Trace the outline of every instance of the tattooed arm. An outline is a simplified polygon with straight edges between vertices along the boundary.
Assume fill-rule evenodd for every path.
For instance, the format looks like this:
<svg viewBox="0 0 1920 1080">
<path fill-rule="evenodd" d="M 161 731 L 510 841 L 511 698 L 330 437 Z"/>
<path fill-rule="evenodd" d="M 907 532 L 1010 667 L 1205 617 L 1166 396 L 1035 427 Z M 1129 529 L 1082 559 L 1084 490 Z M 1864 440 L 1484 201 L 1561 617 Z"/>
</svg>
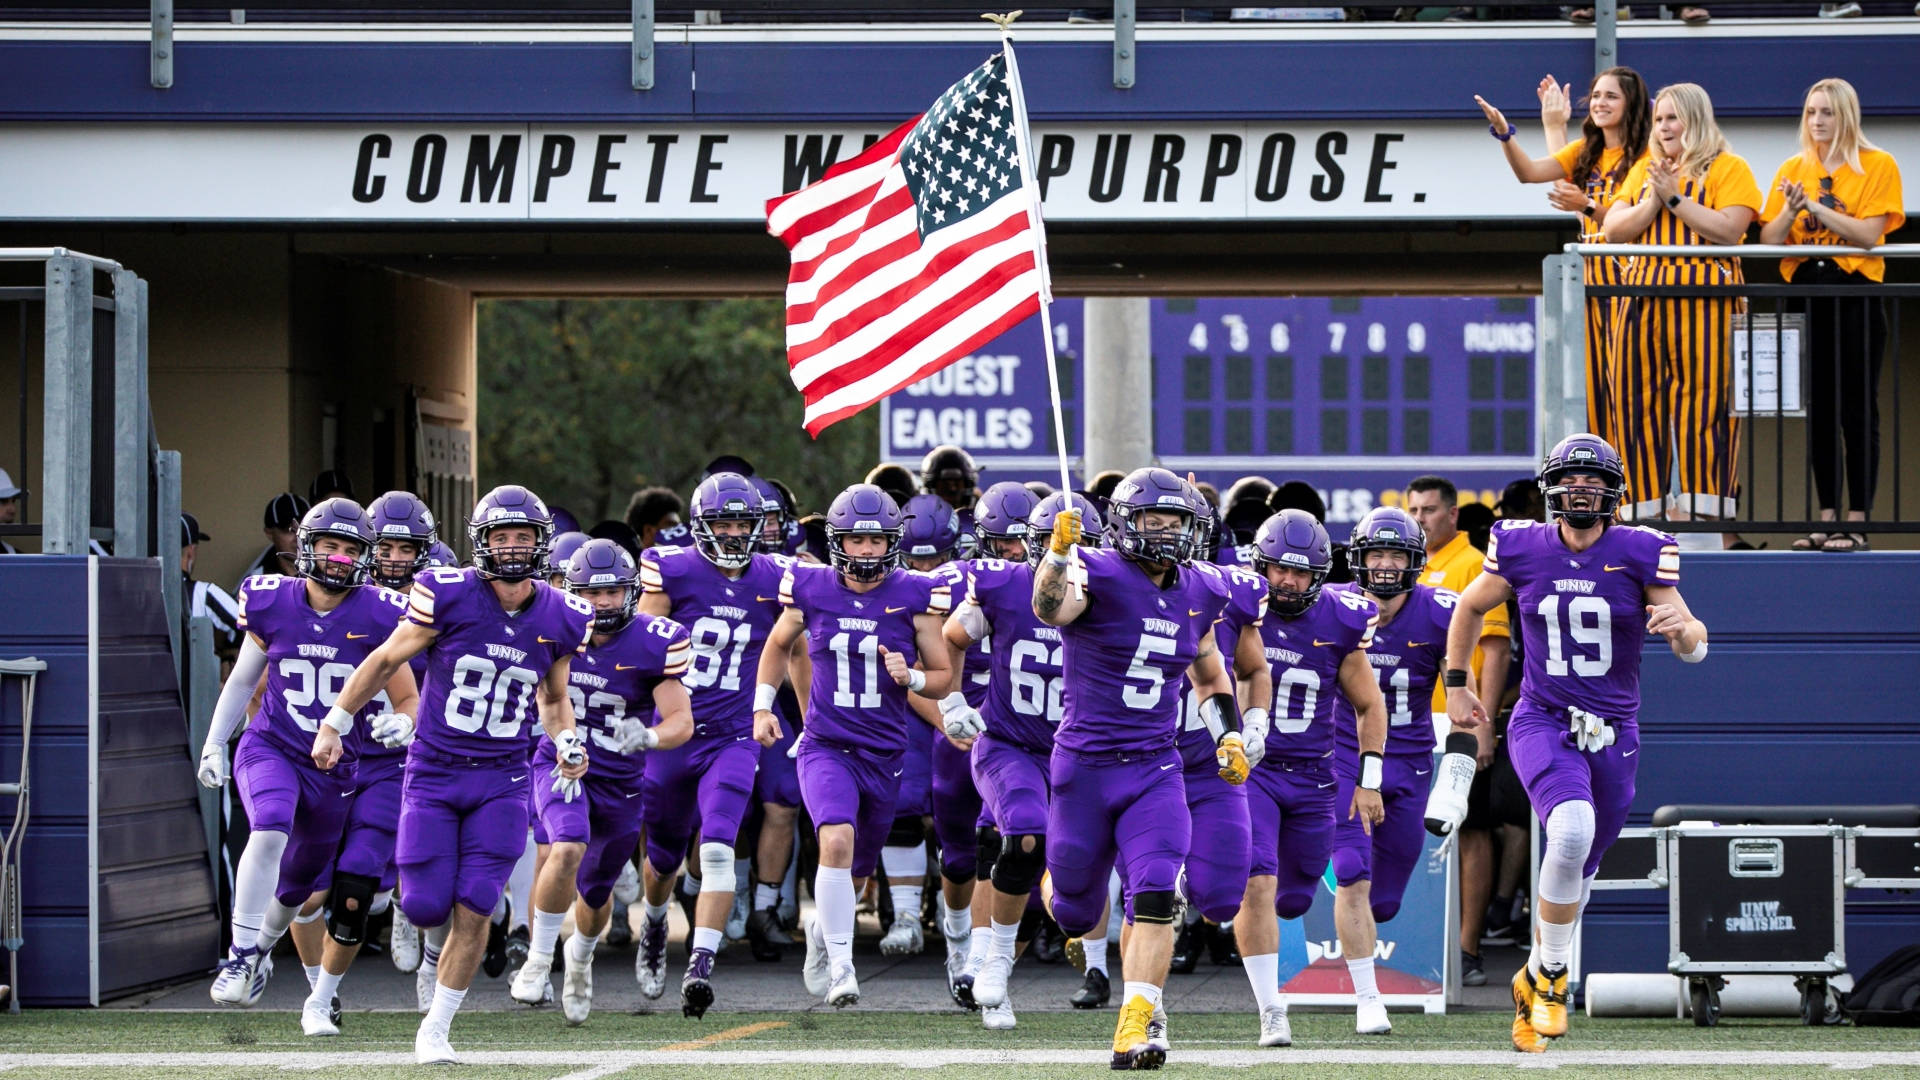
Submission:
<svg viewBox="0 0 1920 1080">
<path fill-rule="evenodd" d="M 1049 625 L 1063 626 L 1074 621 L 1087 607 L 1085 572 L 1073 551 L 1081 536 L 1078 510 L 1065 510 L 1056 517 L 1047 552 L 1034 575 L 1032 604 L 1036 616 Z"/>
</svg>

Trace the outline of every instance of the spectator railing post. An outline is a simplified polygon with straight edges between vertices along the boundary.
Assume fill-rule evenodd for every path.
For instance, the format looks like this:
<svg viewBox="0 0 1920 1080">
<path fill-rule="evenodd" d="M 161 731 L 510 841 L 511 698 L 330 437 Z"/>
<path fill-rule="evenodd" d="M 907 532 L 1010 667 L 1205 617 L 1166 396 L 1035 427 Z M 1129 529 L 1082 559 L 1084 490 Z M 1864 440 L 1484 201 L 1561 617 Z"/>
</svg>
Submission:
<svg viewBox="0 0 1920 1080">
<path fill-rule="evenodd" d="M 1555 254 L 1543 259 L 1542 310 L 1537 356 L 1536 388 L 1539 450 L 1543 451 L 1567 435 L 1585 428 L 1584 259 L 1574 254 Z"/>
<path fill-rule="evenodd" d="M 42 552 L 46 554 L 87 554 L 90 537 L 90 521 L 92 412 L 93 262 L 61 253 L 48 258 L 45 262 L 43 419 Z"/>
<path fill-rule="evenodd" d="M 654 85 L 654 43 L 655 17 L 653 0 L 632 0 L 632 86 L 634 90 L 651 90 Z"/>
<path fill-rule="evenodd" d="M 215 649 L 215 631 L 211 620 L 203 616 L 190 619 L 188 632 L 187 677 L 182 684 L 182 696 L 189 728 L 188 746 L 197 763 L 199 749 L 204 743 L 211 725 L 212 714 L 220 692 L 220 662 Z M 211 789 L 196 784 L 215 896 L 220 892 L 223 827 L 220 800 L 227 797 L 227 788 Z"/>
<path fill-rule="evenodd" d="M 114 553 L 118 556 L 145 558 L 149 553 L 147 392 L 146 285 L 133 271 L 123 269 L 113 272 L 115 310 L 114 447 Z"/>
<path fill-rule="evenodd" d="M 170 89 L 174 81 L 174 21 L 172 0 L 150 0 L 150 85 L 156 89 Z"/>
<path fill-rule="evenodd" d="M 1130 89 L 1135 85 L 1136 55 L 1136 6 L 1134 0 L 1115 0 L 1113 14 L 1114 87 L 1118 89 Z"/>
<path fill-rule="evenodd" d="M 1617 35 L 1618 7 L 1617 0 L 1596 0 L 1594 7 L 1594 75 L 1619 64 Z"/>
<path fill-rule="evenodd" d="M 162 561 L 162 597 L 175 665 L 184 697 L 188 671 L 182 649 L 183 607 L 185 598 L 179 580 L 179 566 L 182 546 L 180 525 L 181 505 L 181 455 L 179 451 L 157 450 L 154 463 L 158 505 L 155 512 L 158 522 L 156 552 Z"/>
</svg>

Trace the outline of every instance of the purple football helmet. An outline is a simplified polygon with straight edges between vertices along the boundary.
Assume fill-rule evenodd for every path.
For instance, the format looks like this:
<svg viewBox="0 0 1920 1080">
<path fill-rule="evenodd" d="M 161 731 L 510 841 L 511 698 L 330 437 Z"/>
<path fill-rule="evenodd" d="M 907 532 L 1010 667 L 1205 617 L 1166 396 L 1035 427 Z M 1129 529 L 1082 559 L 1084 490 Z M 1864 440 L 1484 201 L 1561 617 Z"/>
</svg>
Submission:
<svg viewBox="0 0 1920 1080">
<path fill-rule="evenodd" d="M 429 546 L 427 554 L 428 565 L 442 567 L 456 567 L 461 564 L 458 556 L 451 547 L 444 542 L 436 539 Z"/>
<path fill-rule="evenodd" d="M 481 577 L 516 582 L 541 574 L 545 565 L 548 546 L 553 534 L 553 520 L 544 503 L 531 491 L 519 485 L 502 485 L 488 492 L 476 505 L 468 522 L 468 532 L 474 566 Z M 531 527 L 536 537 L 531 547 L 494 547 L 488 538 L 496 528 L 510 525 Z"/>
<path fill-rule="evenodd" d="M 764 496 L 747 478 L 737 473 L 721 472 L 705 478 L 694 491 L 688 510 L 688 526 L 698 551 L 713 564 L 725 570 L 739 570 L 748 566 L 764 531 Z M 723 521 L 745 525 L 745 531 L 738 533 L 717 532 L 715 526 Z"/>
<path fill-rule="evenodd" d="M 976 495 L 979 472 L 977 464 L 968 452 L 958 446 L 943 444 L 926 453 L 921 466 L 920 478 L 923 491 L 938 495 L 956 508 L 970 504 Z"/>
<path fill-rule="evenodd" d="M 1031 548 L 1028 519 L 1040 501 L 1022 483 L 1003 481 L 990 486 L 982 495 L 974 508 L 974 527 L 981 555 L 1023 562 Z M 1016 543 L 1020 546 L 1019 554 L 1009 554 L 1008 549 Z"/>
<path fill-rule="evenodd" d="M 391 588 L 406 588 L 416 574 L 430 565 L 430 549 L 438 540 L 435 519 L 426 504 L 412 493 L 395 490 L 377 497 L 366 509 L 375 537 L 375 550 L 370 556 L 369 576 L 377 584 Z M 416 553 L 412 559 L 381 558 L 377 549 L 380 542 L 388 540 L 409 542 L 415 545 Z"/>
<path fill-rule="evenodd" d="M 1145 467 L 1128 474 L 1115 488 L 1110 501 L 1106 525 L 1108 545 L 1130 560 L 1169 564 L 1188 563 L 1198 549 L 1203 534 L 1193 500 L 1201 497 L 1183 480 L 1164 468 Z M 1181 515 L 1180 525 L 1170 529 L 1149 530 L 1142 528 L 1142 516 L 1149 511 Z"/>
<path fill-rule="evenodd" d="M 625 589 L 620 606 L 612 609 L 595 608 L 593 628 L 596 633 L 614 633 L 628 625 L 633 619 L 641 591 L 637 566 L 631 555 L 616 541 L 606 538 L 590 539 L 576 533 L 583 539 L 565 563 L 556 562 L 554 570 L 565 577 L 564 586 L 569 593 L 580 594 L 583 590 L 613 587 Z"/>
<path fill-rule="evenodd" d="M 590 538 L 586 533 L 574 530 L 557 533 L 548 545 L 547 550 L 545 575 L 550 579 L 564 577 L 570 559 Z"/>
<path fill-rule="evenodd" d="M 923 494 L 911 497 L 900 510 L 904 519 L 901 537 L 902 556 L 907 558 L 951 560 L 955 555 L 961 535 L 961 523 L 958 513 L 939 495 Z"/>
<path fill-rule="evenodd" d="M 901 541 L 904 525 L 904 516 L 892 497 L 876 486 L 862 483 L 851 486 L 835 497 L 825 516 L 826 540 L 830 565 L 846 579 L 864 582 L 880 581 L 898 565 L 901 555 Z M 855 535 L 881 535 L 888 541 L 884 553 L 876 557 L 853 557 L 844 550 L 845 538 Z"/>
<path fill-rule="evenodd" d="M 1349 561 L 1356 579 L 1366 591 L 1382 599 L 1394 597 L 1411 591 L 1427 562 L 1424 532 L 1410 515 L 1400 508 L 1382 506 L 1369 511 L 1353 528 L 1349 542 Z M 1399 551 L 1407 553 L 1408 565 L 1403 569 L 1366 567 L 1366 553 L 1373 550 Z"/>
<path fill-rule="evenodd" d="M 575 515 L 563 507 L 554 506 L 549 508 L 554 530 L 556 536 L 570 532 L 584 532 L 584 527 Z"/>
<path fill-rule="evenodd" d="M 797 529 L 791 509 L 782 490 L 768 479 L 756 476 L 748 476 L 747 481 L 759 494 L 761 508 L 764 516 L 762 528 L 756 533 L 758 550 L 772 554 L 785 553 Z"/>
<path fill-rule="evenodd" d="M 294 560 L 296 575 L 314 581 L 329 591 L 342 591 L 362 584 L 367 576 L 375 535 L 367 514 L 358 503 L 342 496 L 321 501 L 303 516 L 298 527 Z M 333 536 L 353 542 L 359 548 L 353 555 L 320 553 L 315 550 L 315 543 L 321 536 Z"/>
<path fill-rule="evenodd" d="M 1105 527 L 1102 517 L 1094 502 L 1079 492 L 1057 492 L 1039 501 L 1028 517 L 1029 542 L 1028 547 L 1028 562 L 1037 567 L 1048 547 L 1048 540 L 1056 518 L 1069 504 L 1080 512 L 1082 531 L 1082 547 L 1098 547 Z"/>
<path fill-rule="evenodd" d="M 1287 508 L 1270 517 L 1260 527 L 1255 538 L 1255 569 L 1266 579 L 1269 566 L 1276 566 L 1308 570 L 1311 576 L 1309 586 L 1303 590 L 1281 589 L 1268 578 L 1269 609 L 1285 618 L 1301 615 L 1317 601 L 1332 567 L 1332 544 L 1324 526 L 1307 511 Z"/>
<path fill-rule="evenodd" d="M 1575 529 L 1585 529 L 1611 520 L 1627 494 L 1623 462 L 1619 454 L 1608 442 L 1596 435 L 1581 433 L 1565 437 L 1546 454 L 1538 483 L 1543 494 L 1548 520 L 1563 519 Z M 1580 473 L 1600 478 L 1605 487 L 1570 489 L 1564 482 L 1566 475 Z M 1591 507 L 1574 510 L 1570 504 L 1574 497 L 1591 500 Z"/>
</svg>

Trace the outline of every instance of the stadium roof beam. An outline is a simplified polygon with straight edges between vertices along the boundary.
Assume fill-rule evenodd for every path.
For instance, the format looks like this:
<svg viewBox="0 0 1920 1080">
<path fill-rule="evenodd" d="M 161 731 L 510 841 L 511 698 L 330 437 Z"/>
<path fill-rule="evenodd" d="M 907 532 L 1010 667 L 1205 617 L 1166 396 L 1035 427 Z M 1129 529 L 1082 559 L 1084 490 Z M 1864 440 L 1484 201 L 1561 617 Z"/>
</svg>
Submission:
<svg viewBox="0 0 1920 1080">
<path fill-rule="evenodd" d="M 1618 0 L 1596 0 L 1594 7 L 1594 71 L 1596 75 L 1618 64 L 1617 24 L 1618 20 Z"/>
<path fill-rule="evenodd" d="M 173 86 L 174 21 L 172 0 L 150 0 L 150 83 L 154 89 L 167 89 Z"/>
<path fill-rule="evenodd" d="M 655 17 L 653 0 L 632 0 L 632 27 L 633 43 L 632 86 L 637 91 L 651 90 L 654 85 L 654 39 Z"/>
</svg>

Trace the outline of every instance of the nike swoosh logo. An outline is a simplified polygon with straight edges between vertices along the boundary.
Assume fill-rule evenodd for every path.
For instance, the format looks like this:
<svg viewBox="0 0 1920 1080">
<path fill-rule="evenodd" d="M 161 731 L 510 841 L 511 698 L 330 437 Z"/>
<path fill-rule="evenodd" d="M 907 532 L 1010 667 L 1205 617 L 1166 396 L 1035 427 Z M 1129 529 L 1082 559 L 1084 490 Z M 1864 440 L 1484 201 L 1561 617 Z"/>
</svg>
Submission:
<svg viewBox="0 0 1920 1080">
<path fill-rule="evenodd" d="M 635 670 L 638 665 L 624 665 L 616 663 L 615 668 L 616 672 L 623 671 Z"/>
<path fill-rule="evenodd" d="M 885 614 L 892 614 L 901 612 L 908 609 L 904 607 L 885 607 Z"/>
<path fill-rule="evenodd" d="M 1422 642 L 1408 641 L 1408 648 L 1419 648 L 1432 644 L 1429 642 Z"/>
<path fill-rule="evenodd" d="M 627 794 L 623 797 L 628 800 L 639 796 L 642 792 L 636 792 L 629 794 Z"/>
<path fill-rule="evenodd" d="M 1174 763 L 1170 763 L 1159 767 L 1159 771 L 1165 771 L 1170 769 L 1174 767 Z"/>
<path fill-rule="evenodd" d="M 1329 647 L 1338 644 L 1334 641 L 1322 641 L 1316 638 L 1312 640 L 1315 647 Z"/>
<path fill-rule="evenodd" d="M 1415 776 L 1423 776 L 1428 775 L 1431 771 L 1431 769 L 1427 770 L 1415 770 Z"/>
<path fill-rule="evenodd" d="M 1189 609 L 1188 613 L 1190 617 L 1197 617 L 1202 614 L 1202 610 L 1198 609 Z"/>
<path fill-rule="evenodd" d="M 891 775 L 895 778 L 900 777 L 903 773 L 904 770 L 900 770 Z"/>
<path fill-rule="evenodd" d="M 341 794 L 341 798 L 346 798 L 350 797 L 356 793 L 355 791 L 349 791 Z"/>
<path fill-rule="evenodd" d="M 509 783 L 516 783 L 526 779 L 526 775 L 522 775 L 510 779 Z"/>
<path fill-rule="evenodd" d="M 550 643 L 559 643 L 554 639 L 548 639 L 543 636 L 537 635 L 537 643 L 545 644 Z"/>
<path fill-rule="evenodd" d="M 1333 786 L 1334 781 L 1329 783 L 1316 785 L 1317 789 L 1324 789 Z"/>
<path fill-rule="evenodd" d="M 769 597 L 756 595 L 756 602 L 774 602 L 778 597 Z"/>
<path fill-rule="evenodd" d="M 1626 751 L 1621 754 L 1622 758 L 1630 757 L 1637 753 L 1639 748 L 1636 747 L 1633 751 Z"/>
<path fill-rule="evenodd" d="M 346 638 L 349 640 L 358 640 L 371 636 L 367 634 L 357 634 L 350 631 L 346 633 Z"/>
<path fill-rule="evenodd" d="M 1627 566 L 1623 566 L 1603 565 L 1603 571 L 1608 572 L 1615 572 L 1621 570 L 1627 569 Z"/>
</svg>

